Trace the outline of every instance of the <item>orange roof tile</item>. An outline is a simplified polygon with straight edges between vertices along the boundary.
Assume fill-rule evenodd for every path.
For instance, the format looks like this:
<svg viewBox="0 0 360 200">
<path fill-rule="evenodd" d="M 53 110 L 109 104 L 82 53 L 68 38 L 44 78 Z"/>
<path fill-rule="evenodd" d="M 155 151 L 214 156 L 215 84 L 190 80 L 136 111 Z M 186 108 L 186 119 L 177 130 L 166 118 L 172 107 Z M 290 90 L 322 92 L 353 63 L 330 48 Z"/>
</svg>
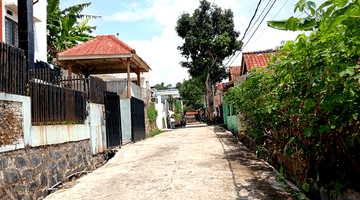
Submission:
<svg viewBox="0 0 360 200">
<path fill-rule="evenodd" d="M 186 112 L 186 115 L 193 115 L 198 114 L 198 112 Z"/>
<path fill-rule="evenodd" d="M 122 41 L 118 39 L 113 35 L 99 35 L 94 38 L 83 43 L 68 49 L 64 51 L 57 54 L 59 56 L 68 56 L 89 55 L 104 55 L 123 54 L 127 54 L 136 53 L 134 52 L 136 51 L 127 45 Z"/>
<path fill-rule="evenodd" d="M 231 80 L 232 80 L 242 75 L 241 70 L 242 69 L 241 66 L 232 66 L 229 68 L 230 72 L 230 76 Z"/>
<path fill-rule="evenodd" d="M 264 50 L 266 51 L 248 52 L 244 52 L 242 56 L 242 59 L 245 61 L 246 65 L 247 71 L 249 71 L 254 68 L 260 69 L 258 68 L 262 67 L 265 67 L 269 64 L 265 64 L 269 62 L 270 58 L 267 57 L 268 54 L 274 54 L 278 51 L 276 50 Z M 244 66 L 240 67 L 243 68 L 243 67 Z"/>
</svg>

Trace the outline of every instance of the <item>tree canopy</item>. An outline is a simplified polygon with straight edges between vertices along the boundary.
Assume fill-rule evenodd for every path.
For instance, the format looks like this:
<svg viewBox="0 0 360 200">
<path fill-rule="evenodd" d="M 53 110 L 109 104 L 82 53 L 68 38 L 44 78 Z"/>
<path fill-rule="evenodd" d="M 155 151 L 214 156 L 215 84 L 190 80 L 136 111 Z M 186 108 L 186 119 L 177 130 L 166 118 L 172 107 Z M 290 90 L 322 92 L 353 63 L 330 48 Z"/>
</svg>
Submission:
<svg viewBox="0 0 360 200">
<path fill-rule="evenodd" d="M 258 151 L 268 155 L 269 161 L 273 159 L 277 152 L 284 152 L 293 163 L 302 163 L 301 171 L 295 173 L 289 171 L 299 188 L 306 192 L 316 192 L 311 199 L 318 199 L 321 194 L 320 187 L 332 191 L 335 197 L 348 188 L 360 191 L 358 180 L 360 173 L 360 145 L 359 124 L 360 83 L 360 0 L 328 0 L 315 10 L 315 5 L 310 1 L 300 0 L 295 8 L 308 13 L 310 18 L 315 20 L 314 31 L 307 35 L 301 34 L 293 41 L 286 42 L 272 59 L 267 72 L 262 69 L 249 75 L 240 85 L 230 89 L 226 96 L 226 101 L 235 106 L 238 111 L 244 114 L 243 120 L 247 121 L 245 133 L 255 139 L 257 144 L 263 147 Z M 301 30 L 303 29 L 295 23 L 285 29 Z M 285 22 L 291 23 L 292 17 Z"/>
<path fill-rule="evenodd" d="M 216 5 L 210 3 L 206 0 L 201 0 L 199 8 L 197 8 L 191 16 L 189 13 L 183 13 L 178 20 L 176 28 L 177 33 L 184 41 L 183 45 L 177 48 L 181 51 L 181 55 L 187 59 L 181 62 L 182 66 L 189 69 L 189 72 L 192 77 L 201 77 L 205 81 L 207 73 L 210 73 L 210 78 L 214 81 L 219 81 L 226 77 L 227 74 L 225 68 L 222 64 L 223 60 L 240 49 L 240 43 L 237 39 L 240 33 L 234 29 L 233 12 L 229 9 L 222 9 Z"/>
<path fill-rule="evenodd" d="M 184 80 L 185 81 L 181 84 L 180 93 L 180 94 L 185 104 L 186 105 L 194 109 L 202 108 L 204 104 L 203 94 L 204 88 L 205 90 L 204 85 L 201 81 L 202 80 L 198 79 L 192 78 L 194 79 Z"/>
<path fill-rule="evenodd" d="M 223 60 L 232 55 L 241 48 L 241 42 L 236 40 L 240 34 L 234 27 L 233 12 L 229 9 L 222 9 L 216 5 L 211 3 L 206 0 L 200 0 L 200 6 L 194 11 L 192 15 L 188 13 L 183 13 L 177 21 L 176 32 L 184 41 L 183 45 L 177 48 L 181 51 L 181 55 L 187 60 L 181 62 L 182 67 L 187 68 L 189 73 L 193 78 L 197 78 L 204 82 L 206 87 L 205 95 L 209 110 L 207 114 L 212 115 L 212 102 L 211 93 L 209 85 L 211 82 L 220 81 L 227 77 L 226 69 L 223 65 Z"/>
<path fill-rule="evenodd" d="M 81 14 L 82 10 L 92 4 L 90 3 L 84 3 L 71 6 L 62 10 L 59 9 L 60 0 L 47 0 L 48 4 L 47 9 L 47 39 L 48 57 L 48 61 L 51 62 L 58 52 L 65 50 L 70 47 L 75 46 L 80 42 L 84 42 L 94 37 L 90 34 L 96 29 L 96 27 L 87 25 L 90 19 L 95 18 L 99 18 L 100 16 Z"/>
<path fill-rule="evenodd" d="M 165 85 L 164 81 L 163 83 L 162 81 L 161 84 L 156 84 L 154 87 L 155 89 L 160 90 L 165 90 L 173 88 L 172 87 L 172 85 L 171 84 Z"/>
</svg>

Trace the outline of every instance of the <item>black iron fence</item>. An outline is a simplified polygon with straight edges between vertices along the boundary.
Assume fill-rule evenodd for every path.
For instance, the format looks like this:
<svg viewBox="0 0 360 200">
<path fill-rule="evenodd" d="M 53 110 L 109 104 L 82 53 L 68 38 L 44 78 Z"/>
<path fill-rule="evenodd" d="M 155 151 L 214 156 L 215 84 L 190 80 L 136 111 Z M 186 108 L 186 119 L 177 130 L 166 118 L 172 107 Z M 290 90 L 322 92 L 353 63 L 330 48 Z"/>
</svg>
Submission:
<svg viewBox="0 0 360 200">
<path fill-rule="evenodd" d="M 3 92 L 13 94 L 26 95 L 26 60 L 25 55 L 23 50 L 6 44 L 4 43 L 0 43 L 0 92 Z"/>
<path fill-rule="evenodd" d="M 86 105 L 86 85 L 87 79 L 73 75 L 69 78 L 56 76 L 51 69 L 36 69 L 28 72 L 28 93 L 31 98 L 32 118 L 32 122 L 35 124 L 39 124 L 53 122 L 64 122 L 81 123 L 85 121 Z"/>
</svg>

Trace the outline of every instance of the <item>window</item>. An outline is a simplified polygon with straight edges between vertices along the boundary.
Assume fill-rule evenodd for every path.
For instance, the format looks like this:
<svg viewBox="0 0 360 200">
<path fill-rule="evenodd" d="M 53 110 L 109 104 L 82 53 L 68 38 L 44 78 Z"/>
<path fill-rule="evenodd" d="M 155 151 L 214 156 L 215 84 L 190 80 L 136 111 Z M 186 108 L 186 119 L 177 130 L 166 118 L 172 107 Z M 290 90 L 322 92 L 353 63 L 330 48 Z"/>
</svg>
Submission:
<svg viewBox="0 0 360 200">
<path fill-rule="evenodd" d="M 18 26 L 17 23 L 8 18 L 5 18 L 5 43 L 15 46 L 19 46 L 18 30 Z"/>
</svg>

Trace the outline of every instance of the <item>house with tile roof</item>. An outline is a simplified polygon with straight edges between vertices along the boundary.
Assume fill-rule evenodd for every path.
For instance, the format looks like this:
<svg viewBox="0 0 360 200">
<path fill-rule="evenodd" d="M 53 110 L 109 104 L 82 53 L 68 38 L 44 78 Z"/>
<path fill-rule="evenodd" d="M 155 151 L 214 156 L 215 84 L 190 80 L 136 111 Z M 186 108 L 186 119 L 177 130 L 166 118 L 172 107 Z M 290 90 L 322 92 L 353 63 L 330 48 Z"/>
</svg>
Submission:
<svg viewBox="0 0 360 200">
<path fill-rule="evenodd" d="M 235 85 L 233 84 L 238 85 L 241 81 L 245 80 L 246 76 L 243 76 L 247 73 L 246 72 L 250 71 L 254 68 L 259 69 L 262 67 L 264 67 L 268 66 L 268 62 L 270 61 L 271 57 L 268 57 L 269 53 L 271 55 L 276 53 L 278 51 L 273 49 L 268 49 L 270 50 L 257 51 L 247 52 L 243 52 L 242 57 L 241 65 L 239 66 L 230 66 L 229 70 L 230 72 L 230 76 L 229 81 L 226 85 L 225 89 L 228 88 L 232 87 Z M 239 83 L 238 84 L 234 83 L 234 81 Z"/>
<path fill-rule="evenodd" d="M 243 52 L 242 59 L 242 63 L 240 67 L 241 69 L 241 75 L 243 75 L 247 72 L 253 69 L 253 68 L 260 69 L 260 67 L 264 67 L 268 66 L 268 62 L 270 61 L 271 57 L 268 57 L 268 55 L 272 55 L 276 53 L 277 51 L 278 50 L 270 49 L 269 50 L 259 51 L 247 52 Z"/>
<path fill-rule="evenodd" d="M 229 68 L 230 74 L 229 81 L 223 86 L 225 92 L 230 88 L 240 84 L 241 82 L 245 80 L 248 75 L 247 72 L 255 68 L 258 69 L 268 66 L 268 63 L 272 57 L 268 57 L 268 55 L 273 55 L 278 51 L 273 49 L 269 49 L 269 50 L 246 52 L 242 52 L 242 60 L 240 66 L 232 66 Z M 225 124 L 227 125 L 229 129 L 233 129 L 237 132 L 242 125 L 239 121 L 240 117 L 233 114 L 233 107 L 228 105 L 225 101 L 221 102 L 223 119 Z"/>
</svg>

